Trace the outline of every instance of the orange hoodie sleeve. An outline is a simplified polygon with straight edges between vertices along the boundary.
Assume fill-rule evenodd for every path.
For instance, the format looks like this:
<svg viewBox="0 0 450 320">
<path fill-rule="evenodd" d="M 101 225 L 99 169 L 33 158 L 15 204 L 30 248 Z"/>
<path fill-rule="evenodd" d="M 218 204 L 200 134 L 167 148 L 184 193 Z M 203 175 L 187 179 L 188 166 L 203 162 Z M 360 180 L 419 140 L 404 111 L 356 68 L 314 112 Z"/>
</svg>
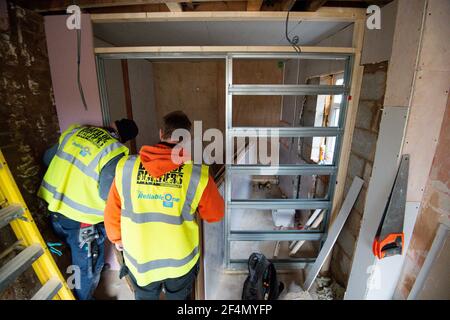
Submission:
<svg viewBox="0 0 450 320">
<path fill-rule="evenodd" d="M 107 235 L 109 239 L 113 243 L 117 243 L 121 244 L 121 200 L 119 195 L 115 184 L 115 180 L 113 180 L 108 197 L 104 213 L 104 223 Z"/>
<path fill-rule="evenodd" d="M 211 176 L 210 176 L 206 187 L 203 193 L 200 201 L 198 206 L 198 210 L 201 218 L 209 222 L 218 222 L 223 218 L 224 214 L 224 201 L 218 190 L 217 186 Z"/>
</svg>

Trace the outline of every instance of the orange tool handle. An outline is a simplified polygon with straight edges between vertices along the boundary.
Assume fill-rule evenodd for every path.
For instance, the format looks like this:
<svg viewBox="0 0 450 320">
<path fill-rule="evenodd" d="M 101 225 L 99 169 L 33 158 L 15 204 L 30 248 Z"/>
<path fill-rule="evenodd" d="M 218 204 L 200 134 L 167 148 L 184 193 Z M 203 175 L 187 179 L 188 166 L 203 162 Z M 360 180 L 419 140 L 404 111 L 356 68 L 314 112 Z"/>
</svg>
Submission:
<svg viewBox="0 0 450 320">
<path fill-rule="evenodd" d="M 387 237 L 380 241 L 379 236 L 376 237 L 373 243 L 373 251 L 374 255 L 380 259 L 397 254 L 401 255 L 403 251 L 404 239 L 404 232 L 401 233 L 391 234 L 387 236 Z"/>
</svg>

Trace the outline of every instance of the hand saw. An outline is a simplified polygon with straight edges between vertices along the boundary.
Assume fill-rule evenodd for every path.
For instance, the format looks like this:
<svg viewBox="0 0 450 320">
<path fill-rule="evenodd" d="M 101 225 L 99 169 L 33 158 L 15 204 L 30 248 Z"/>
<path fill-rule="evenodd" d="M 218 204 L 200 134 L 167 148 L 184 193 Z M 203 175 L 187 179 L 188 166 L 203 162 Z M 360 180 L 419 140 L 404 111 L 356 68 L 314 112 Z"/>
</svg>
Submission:
<svg viewBox="0 0 450 320">
<path fill-rule="evenodd" d="M 403 155 L 400 164 L 384 213 L 373 244 L 373 254 L 380 259 L 398 254 L 401 255 L 403 251 L 404 243 L 404 237 L 403 228 L 405 212 L 409 165 L 409 155 Z"/>
</svg>

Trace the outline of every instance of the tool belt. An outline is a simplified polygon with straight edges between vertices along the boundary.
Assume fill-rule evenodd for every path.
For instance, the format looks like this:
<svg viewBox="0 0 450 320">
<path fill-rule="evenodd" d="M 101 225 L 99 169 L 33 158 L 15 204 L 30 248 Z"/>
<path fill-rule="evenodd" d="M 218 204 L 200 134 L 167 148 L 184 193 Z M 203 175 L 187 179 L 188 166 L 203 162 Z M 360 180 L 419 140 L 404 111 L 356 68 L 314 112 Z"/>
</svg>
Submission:
<svg viewBox="0 0 450 320">
<path fill-rule="evenodd" d="M 92 277 L 94 273 L 94 269 L 98 258 L 99 252 L 99 248 L 97 240 L 100 236 L 96 227 L 93 225 L 81 223 L 79 233 L 79 248 L 81 249 L 86 245 L 88 264 L 88 277 Z"/>
</svg>

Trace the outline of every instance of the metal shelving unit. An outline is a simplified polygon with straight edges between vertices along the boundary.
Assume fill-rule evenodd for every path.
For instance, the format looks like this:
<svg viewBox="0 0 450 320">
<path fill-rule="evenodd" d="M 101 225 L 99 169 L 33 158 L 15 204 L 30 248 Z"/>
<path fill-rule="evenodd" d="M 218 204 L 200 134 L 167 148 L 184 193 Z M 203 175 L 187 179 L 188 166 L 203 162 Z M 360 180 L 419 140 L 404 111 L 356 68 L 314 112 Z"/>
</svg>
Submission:
<svg viewBox="0 0 450 320">
<path fill-rule="evenodd" d="M 247 260 L 241 259 L 231 259 L 230 254 L 231 241 L 294 241 L 303 240 L 324 242 L 327 235 L 326 231 L 328 227 L 333 199 L 340 153 L 350 89 L 353 60 L 353 54 L 334 54 L 330 53 L 322 54 L 301 53 L 283 54 L 270 53 L 262 54 L 249 54 L 227 54 L 226 59 L 226 147 L 227 155 L 225 187 L 225 237 L 224 264 L 227 269 L 239 269 L 246 266 Z M 232 121 L 233 95 L 343 95 L 340 108 L 338 127 L 234 127 Z M 233 84 L 233 59 L 288 59 L 341 60 L 345 61 L 344 85 L 269 85 Z M 311 164 L 270 166 L 256 165 L 240 165 L 232 163 L 229 155 L 233 153 L 234 147 L 234 138 L 239 137 L 326 137 L 332 136 L 336 137 L 333 165 L 325 165 Z M 328 193 L 325 199 L 284 199 L 236 200 L 231 198 L 232 178 L 234 174 L 257 175 L 330 175 Z M 321 231 L 286 230 L 266 230 L 262 231 L 254 230 L 231 230 L 231 218 L 234 209 L 296 209 L 301 210 L 326 209 L 323 224 Z M 283 267 L 301 267 L 306 263 L 313 263 L 316 259 L 306 258 L 274 259 L 274 263 Z"/>
</svg>

